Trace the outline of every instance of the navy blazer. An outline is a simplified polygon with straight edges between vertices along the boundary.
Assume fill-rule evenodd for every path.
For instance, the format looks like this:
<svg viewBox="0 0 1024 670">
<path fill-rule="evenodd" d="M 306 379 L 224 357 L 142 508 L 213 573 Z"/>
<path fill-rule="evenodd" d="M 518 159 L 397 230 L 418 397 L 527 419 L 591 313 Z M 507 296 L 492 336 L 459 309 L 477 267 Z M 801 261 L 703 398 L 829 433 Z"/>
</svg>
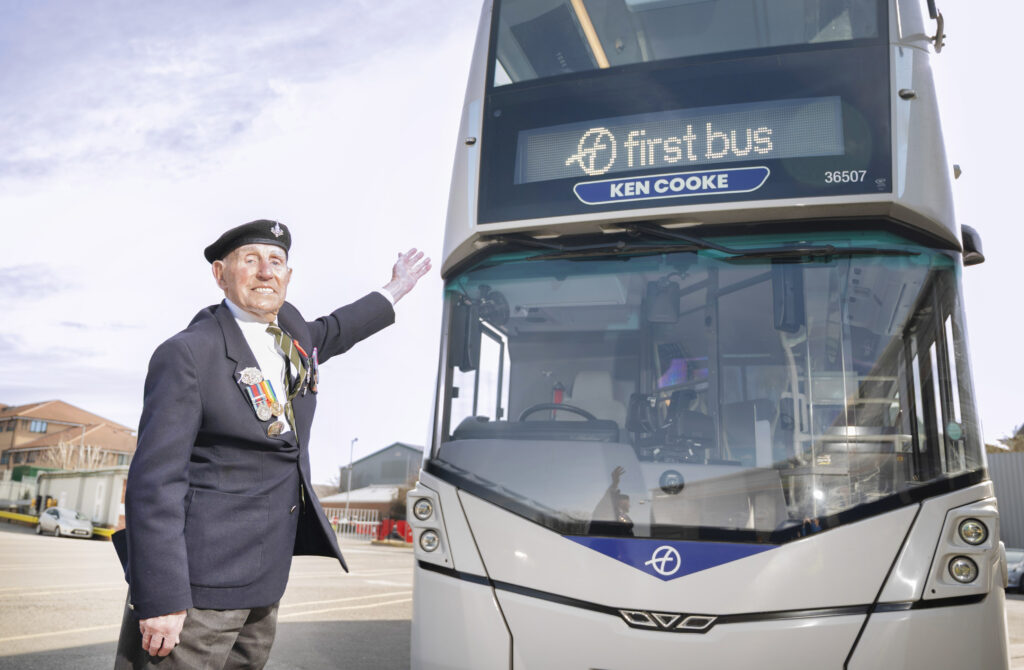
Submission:
<svg viewBox="0 0 1024 670">
<path fill-rule="evenodd" d="M 131 606 L 137 618 L 147 618 L 190 608 L 235 609 L 266 606 L 278 601 L 285 591 L 292 555 L 335 556 L 347 570 L 334 533 L 312 489 L 307 445 L 316 403 L 314 392 L 294 397 L 295 431 L 271 438 L 266 431 L 272 420 L 260 421 L 238 377 L 242 369 L 259 366 L 229 308 L 223 303 L 201 310 L 186 329 L 161 344 L 153 354 L 148 371 L 136 451 L 129 471 L 125 500 L 126 528 L 121 538 Z M 306 322 L 292 305 L 285 303 L 278 314 L 278 324 L 310 354 L 315 346 L 321 363 L 394 322 L 394 309 L 385 297 L 374 292 L 313 322 Z"/>
</svg>

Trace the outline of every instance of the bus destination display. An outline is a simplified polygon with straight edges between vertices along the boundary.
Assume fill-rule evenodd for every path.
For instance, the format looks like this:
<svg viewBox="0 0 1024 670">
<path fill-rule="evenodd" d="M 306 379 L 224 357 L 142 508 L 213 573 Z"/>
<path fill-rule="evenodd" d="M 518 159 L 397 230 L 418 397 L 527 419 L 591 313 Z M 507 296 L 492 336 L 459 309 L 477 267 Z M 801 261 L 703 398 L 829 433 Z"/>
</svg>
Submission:
<svg viewBox="0 0 1024 670">
<path fill-rule="evenodd" d="M 726 173 L 716 174 L 710 181 L 707 173 L 686 172 L 687 168 L 745 161 L 841 155 L 845 152 L 841 99 L 837 96 L 771 101 L 677 110 L 604 119 L 519 131 L 514 182 L 520 184 L 560 179 L 600 177 L 628 171 L 682 169 L 658 183 L 662 194 L 681 195 L 679 188 L 685 189 L 688 180 L 693 187 L 695 179 L 707 186 L 725 185 L 725 190 L 732 190 Z M 744 191 L 759 180 L 755 174 L 747 174 Z"/>
</svg>

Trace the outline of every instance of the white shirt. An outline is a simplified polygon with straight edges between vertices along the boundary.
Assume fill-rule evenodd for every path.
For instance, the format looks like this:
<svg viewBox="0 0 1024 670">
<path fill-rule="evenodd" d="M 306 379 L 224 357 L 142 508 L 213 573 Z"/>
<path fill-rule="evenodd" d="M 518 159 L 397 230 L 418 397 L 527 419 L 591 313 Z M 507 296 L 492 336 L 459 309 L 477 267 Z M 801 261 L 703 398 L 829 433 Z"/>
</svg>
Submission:
<svg viewBox="0 0 1024 670">
<path fill-rule="evenodd" d="M 288 400 L 285 373 L 285 358 L 277 349 L 273 335 L 266 331 L 269 324 L 259 320 L 253 315 L 241 309 L 229 299 L 225 298 L 225 302 L 235 319 L 265 379 L 269 380 L 278 399 L 284 405 Z M 285 424 L 284 433 L 293 429 L 285 414 L 277 418 Z M 278 325 L 275 319 L 274 325 Z"/>
<path fill-rule="evenodd" d="M 275 344 L 274 336 L 266 331 L 268 324 L 236 306 L 230 299 L 225 298 L 225 302 L 235 319 L 265 379 L 270 381 L 279 400 L 283 405 L 288 401 L 287 394 L 286 367 L 286 360 Z M 277 418 L 286 426 L 282 433 L 294 430 L 285 414 Z M 387 290 L 377 289 L 376 292 L 381 294 L 394 306 L 396 301 Z M 293 378 L 297 377 L 298 371 L 292 370 Z M 274 325 L 278 325 L 275 318 Z"/>
</svg>

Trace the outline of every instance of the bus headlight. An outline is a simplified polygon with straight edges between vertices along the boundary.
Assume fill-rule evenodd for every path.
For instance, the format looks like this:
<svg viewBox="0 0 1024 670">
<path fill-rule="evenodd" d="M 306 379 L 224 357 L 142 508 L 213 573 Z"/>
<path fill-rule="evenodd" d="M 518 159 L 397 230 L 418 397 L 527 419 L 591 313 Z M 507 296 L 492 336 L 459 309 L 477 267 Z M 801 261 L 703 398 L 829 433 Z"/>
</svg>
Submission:
<svg viewBox="0 0 1024 670">
<path fill-rule="evenodd" d="M 963 520 L 959 525 L 958 530 L 960 538 L 969 545 L 976 546 L 985 542 L 988 538 L 988 530 L 984 523 L 979 520 L 974 518 Z"/>
<path fill-rule="evenodd" d="M 432 530 L 425 530 L 420 534 L 419 543 L 420 547 L 426 552 L 433 552 L 439 547 L 440 541 L 439 537 L 436 531 Z"/>
<path fill-rule="evenodd" d="M 978 576 L 978 568 L 976 563 L 971 559 L 965 556 L 957 556 L 951 560 L 948 567 L 949 573 L 953 579 L 960 583 L 967 584 L 976 580 Z"/>
<path fill-rule="evenodd" d="M 422 521 L 425 521 L 430 518 L 433 512 L 433 503 L 427 498 L 421 498 L 414 503 L 413 512 L 416 518 Z"/>
</svg>

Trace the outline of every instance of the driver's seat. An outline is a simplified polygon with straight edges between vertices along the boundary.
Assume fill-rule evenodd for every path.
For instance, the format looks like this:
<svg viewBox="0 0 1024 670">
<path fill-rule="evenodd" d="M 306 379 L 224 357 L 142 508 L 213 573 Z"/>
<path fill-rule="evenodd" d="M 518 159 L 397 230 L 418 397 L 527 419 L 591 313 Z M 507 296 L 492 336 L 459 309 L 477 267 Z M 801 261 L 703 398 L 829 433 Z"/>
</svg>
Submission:
<svg viewBox="0 0 1024 670">
<path fill-rule="evenodd" d="M 576 374 L 571 391 L 571 396 L 567 396 L 564 402 L 588 411 L 600 419 L 613 420 L 621 429 L 625 424 L 628 409 L 625 404 L 615 399 L 613 392 L 613 384 L 610 372 L 606 371 L 581 371 Z M 582 417 L 564 411 L 556 413 L 559 420 L 582 420 Z"/>
</svg>

